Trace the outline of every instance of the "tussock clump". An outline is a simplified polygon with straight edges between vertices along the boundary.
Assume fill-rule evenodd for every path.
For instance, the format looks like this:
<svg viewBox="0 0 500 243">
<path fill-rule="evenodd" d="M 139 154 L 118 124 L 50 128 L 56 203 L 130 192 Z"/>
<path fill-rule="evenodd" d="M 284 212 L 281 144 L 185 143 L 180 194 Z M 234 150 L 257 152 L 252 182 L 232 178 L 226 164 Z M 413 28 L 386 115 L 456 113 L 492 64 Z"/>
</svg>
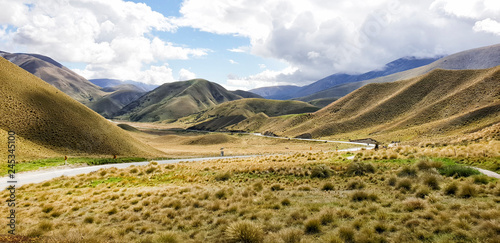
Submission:
<svg viewBox="0 0 500 243">
<path fill-rule="evenodd" d="M 349 164 L 347 168 L 346 174 L 351 176 L 358 175 L 360 176 L 369 173 L 374 173 L 376 170 L 374 166 L 372 164 L 368 163 L 357 162 L 353 162 Z"/>
<path fill-rule="evenodd" d="M 354 242 L 354 237 L 356 233 L 352 228 L 344 226 L 345 227 L 340 227 L 338 230 L 338 234 L 341 239 L 345 241 L 343 242 Z"/>
<path fill-rule="evenodd" d="M 351 194 L 351 200 L 354 201 L 363 201 L 365 200 L 376 201 L 378 200 L 378 196 L 376 194 L 372 193 L 368 193 L 364 191 L 358 190 L 360 191 L 355 191 L 355 192 Z"/>
<path fill-rule="evenodd" d="M 389 178 L 387 182 L 388 185 L 391 186 L 395 186 L 397 182 L 397 178 L 393 176 Z"/>
<path fill-rule="evenodd" d="M 215 176 L 215 180 L 218 181 L 226 181 L 230 179 L 231 177 L 231 173 L 229 172 L 223 172 L 225 173 L 221 173 Z"/>
<path fill-rule="evenodd" d="M 422 187 L 424 188 L 420 188 L 416 193 L 415 196 L 418 198 L 424 198 L 430 194 L 430 189 L 427 187 Z"/>
<path fill-rule="evenodd" d="M 429 159 L 420 159 L 415 165 L 420 171 L 424 171 L 429 170 L 434 168 L 437 169 L 441 168 L 443 165 L 442 163 L 438 161 L 434 161 Z"/>
<path fill-rule="evenodd" d="M 319 219 L 313 218 L 315 219 L 310 219 L 305 222 L 304 225 L 305 227 L 304 232 L 307 234 L 313 234 L 320 233 L 321 231 L 321 223 Z"/>
<path fill-rule="evenodd" d="M 422 179 L 422 183 L 430 188 L 434 190 L 438 190 L 440 189 L 439 182 L 439 177 L 435 175 L 427 175 Z"/>
<path fill-rule="evenodd" d="M 426 203 L 424 200 L 417 198 L 409 198 L 405 200 L 404 199 L 403 204 L 406 211 L 412 212 L 416 210 L 421 210 L 425 208 L 426 207 Z"/>
<path fill-rule="evenodd" d="M 315 167 L 311 170 L 311 174 L 310 177 L 313 178 L 328 178 L 332 176 L 333 175 L 333 171 L 331 169 L 324 165 L 320 165 Z"/>
<path fill-rule="evenodd" d="M 417 170 L 413 167 L 409 166 L 405 166 L 397 173 L 398 177 L 416 177 L 417 175 Z"/>
<path fill-rule="evenodd" d="M 165 233 L 161 233 L 154 237 L 154 238 L 153 242 L 170 243 L 176 243 L 180 242 L 178 238 L 179 238 L 177 234 L 174 232 L 163 232 Z"/>
<path fill-rule="evenodd" d="M 358 179 L 354 179 L 356 180 L 352 180 L 348 182 L 347 187 L 348 190 L 363 189 L 365 186 L 365 184 L 361 181 Z"/>
<path fill-rule="evenodd" d="M 232 223 L 228 226 L 225 232 L 226 238 L 227 236 L 228 241 L 233 242 L 238 242 L 253 243 L 262 242 L 264 237 L 264 233 L 262 229 L 258 225 L 253 222 L 249 221 L 240 221 Z"/>
<path fill-rule="evenodd" d="M 458 190 L 458 186 L 456 182 L 453 182 L 449 184 L 444 188 L 444 193 L 447 195 L 454 195 L 456 194 Z"/>
<path fill-rule="evenodd" d="M 271 191 L 279 191 L 284 190 L 284 186 L 283 188 L 280 184 L 275 184 L 270 187 Z"/>
<path fill-rule="evenodd" d="M 326 182 L 328 183 L 323 184 L 322 189 L 324 191 L 330 191 L 334 190 L 334 185 L 330 182 Z"/>
<path fill-rule="evenodd" d="M 304 232 L 296 228 L 285 228 L 287 229 L 280 230 L 278 233 L 280 239 L 285 243 L 300 243 L 303 236 Z"/>
<path fill-rule="evenodd" d="M 411 180 L 407 178 L 406 178 L 404 179 L 403 179 L 397 182 L 396 188 L 398 189 L 411 190 L 412 186 L 412 184 L 413 184 Z"/>
<path fill-rule="evenodd" d="M 480 175 L 474 175 L 473 178 L 475 184 L 487 184 L 489 183 L 489 179 L 488 176 L 482 174 Z"/>
<path fill-rule="evenodd" d="M 469 198 L 473 197 L 477 195 L 477 190 L 475 186 L 474 185 L 466 184 L 462 184 L 462 185 L 458 194 L 459 197 L 464 198 Z"/>
</svg>

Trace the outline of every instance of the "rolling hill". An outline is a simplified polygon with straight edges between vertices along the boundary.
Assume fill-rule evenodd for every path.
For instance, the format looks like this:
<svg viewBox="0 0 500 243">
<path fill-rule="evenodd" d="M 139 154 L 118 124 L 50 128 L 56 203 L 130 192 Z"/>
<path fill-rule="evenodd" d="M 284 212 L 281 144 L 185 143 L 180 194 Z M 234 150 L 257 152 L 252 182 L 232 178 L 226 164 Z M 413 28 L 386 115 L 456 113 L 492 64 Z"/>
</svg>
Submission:
<svg viewBox="0 0 500 243">
<path fill-rule="evenodd" d="M 107 118 L 111 118 L 126 105 L 136 100 L 146 93 L 146 90 L 131 84 L 121 84 L 116 86 L 105 88 L 103 88 L 104 91 L 111 92 L 97 100 L 87 105 L 90 108 L 103 116 Z"/>
<path fill-rule="evenodd" d="M 383 141 L 400 140 L 411 140 L 427 138 L 461 136 L 484 129 L 500 122 L 500 66 L 488 69 L 476 70 L 444 70 L 438 69 L 421 76 L 401 81 L 368 84 L 312 114 L 283 117 L 267 118 L 264 123 L 261 118 L 258 126 L 250 122 L 246 124 L 241 122 L 230 129 L 265 131 L 271 131 L 279 135 L 294 136 L 305 133 L 309 133 L 316 137 L 331 136 L 344 139 L 357 137 L 370 136 Z"/>
<path fill-rule="evenodd" d="M 261 95 L 265 98 L 274 99 L 282 99 L 280 100 L 297 98 L 307 96 L 315 93 L 338 85 L 376 78 L 426 65 L 439 59 L 438 57 L 434 58 L 403 57 L 386 64 L 380 69 L 361 74 L 353 74 L 339 73 L 328 76 L 313 83 L 302 87 L 294 86 L 284 86 L 266 87 L 255 89 L 250 91 Z M 317 97 L 320 98 L 331 98 L 329 97 Z M 310 99 L 303 101 L 312 101 Z"/>
<path fill-rule="evenodd" d="M 377 83 L 390 82 L 412 78 L 429 72 L 436 69 L 460 70 L 475 69 L 484 69 L 494 67 L 500 65 L 500 44 L 468 50 L 444 57 L 427 65 L 381 77 L 373 79 L 368 79 L 363 81 L 341 84 L 325 90 L 306 96 L 298 98 L 298 100 L 307 101 L 324 98 L 340 98 L 361 87 L 364 85 L 371 83 Z"/>
<path fill-rule="evenodd" d="M 8 130 L 14 130 L 20 142 L 18 147 L 20 152 L 26 156 L 39 157 L 53 156 L 57 154 L 74 155 L 107 155 L 150 156 L 159 155 L 160 152 L 140 142 L 132 137 L 125 131 L 105 119 L 87 107 L 35 76 L 3 58 L 0 58 L 0 98 L 0 116 L 0 134 L 3 138 Z M 1 153 L 7 153 L 4 149 Z"/>
<path fill-rule="evenodd" d="M 240 99 L 244 98 L 234 93 L 215 83 L 200 79 L 194 79 L 194 80 L 166 83 L 151 91 L 124 107 L 117 113 L 116 117 L 122 119 L 134 121 L 151 122 L 181 118 L 211 107 L 224 102 Z"/>
<path fill-rule="evenodd" d="M 27 71 L 31 73 L 65 93 L 76 100 L 84 104 L 88 104 L 100 98 L 106 94 L 101 89 L 101 88 L 93 84 L 84 78 L 50 58 L 42 55 L 32 54 L 14 53 L 0 52 L 0 56 L 1 56 Z"/>
<path fill-rule="evenodd" d="M 100 87 L 105 88 L 114 87 L 126 84 L 130 84 L 140 88 L 141 90 L 150 91 L 158 87 L 160 85 L 148 84 L 144 83 L 135 81 L 128 80 L 122 81 L 124 80 L 110 79 L 103 78 L 101 79 L 89 79 L 90 82 Z"/>
<path fill-rule="evenodd" d="M 293 114 L 308 113 L 316 111 L 320 109 L 305 102 L 297 101 L 285 101 L 252 98 L 248 99 L 243 99 L 226 102 L 185 118 L 180 119 L 181 122 L 197 124 L 192 126 L 189 129 L 214 131 L 219 130 L 224 130 L 225 127 L 238 123 L 246 119 L 256 116 L 272 117 Z"/>
</svg>

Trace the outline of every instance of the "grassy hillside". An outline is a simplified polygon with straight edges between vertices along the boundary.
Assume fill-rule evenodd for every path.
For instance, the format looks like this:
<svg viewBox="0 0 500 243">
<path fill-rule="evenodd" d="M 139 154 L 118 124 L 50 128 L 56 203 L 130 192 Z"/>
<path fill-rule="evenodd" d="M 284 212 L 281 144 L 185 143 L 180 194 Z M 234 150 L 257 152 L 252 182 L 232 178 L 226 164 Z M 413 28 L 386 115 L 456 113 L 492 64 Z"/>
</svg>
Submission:
<svg viewBox="0 0 500 243">
<path fill-rule="evenodd" d="M 88 107 L 107 118 L 111 118 L 119 111 L 125 106 L 136 100 L 147 92 L 141 88 L 134 85 L 128 84 L 124 84 L 108 88 L 103 89 L 112 92 L 95 101 L 89 104 L 88 103 Z"/>
<path fill-rule="evenodd" d="M 309 116 L 278 117 L 269 119 L 260 126 L 259 130 L 270 130 L 276 133 L 291 136 L 307 132 L 316 137 L 333 136 L 344 138 L 355 136 L 373 136 L 388 141 L 401 139 L 405 140 L 420 139 L 431 137 L 463 135 L 491 125 L 500 122 L 500 66 L 491 69 L 454 71 L 450 70 L 435 70 L 428 74 L 412 79 L 390 83 L 376 83 L 367 85 L 363 87 Z M 245 129 L 245 124 L 238 124 L 235 128 Z"/>
<path fill-rule="evenodd" d="M 263 114 L 268 117 L 272 117 L 291 114 L 308 113 L 317 111 L 319 108 L 304 102 L 298 101 L 283 101 L 252 98 L 250 99 L 242 99 L 223 103 L 199 113 L 180 120 L 182 122 L 196 123 L 191 129 L 208 130 L 218 130 L 237 123 L 257 115 L 258 114 Z"/>
<path fill-rule="evenodd" d="M 1 56 L 52 85 L 74 99 L 84 104 L 88 104 L 96 100 L 106 94 L 101 89 L 101 88 L 93 84 L 84 78 L 50 58 L 45 56 L 33 54 L 12 53 L 1 52 L 0 55 Z"/>
<path fill-rule="evenodd" d="M 242 97 L 231 92 L 219 85 L 202 79 L 194 79 L 196 80 L 183 81 L 164 84 L 133 102 L 123 108 L 118 114 L 118 118 L 127 120 L 147 122 L 181 118 L 211 107 L 224 102 L 234 100 L 241 99 Z"/>
<path fill-rule="evenodd" d="M 22 143 L 19 147 L 19 152 L 24 153 L 28 151 L 34 151 L 30 154 L 36 155 L 36 150 L 40 151 L 39 157 L 54 155 L 51 153 L 102 155 L 149 155 L 158 154 L 159 152 L 133 138 L 124 131 L 54 87 L 1 57 L 0 59 L 0 98 L 0 116 L 0 126 L 2 137 L 5 131 L 14 130 Z M 0 153 L 7 152 L 3 149 Z"/>
<path fill-rule="evenodd" d="M 408 79 L 416 77 L 437 69 L 459 70 L 476 69 L 482 69 L 491 68 L 500 65 L 500 44 L 495 45 L 472 49 L 444 57 L 430 64 L 412 69 L 381 77 L 362 81 L 338 85 L 328 89 L 306 96 L 298 98 L 298 100 L 307 101 L 324 98 L 340 98 L 361 87 L 367 84 L 374 83 L 382 83 Z"/>
</svg>

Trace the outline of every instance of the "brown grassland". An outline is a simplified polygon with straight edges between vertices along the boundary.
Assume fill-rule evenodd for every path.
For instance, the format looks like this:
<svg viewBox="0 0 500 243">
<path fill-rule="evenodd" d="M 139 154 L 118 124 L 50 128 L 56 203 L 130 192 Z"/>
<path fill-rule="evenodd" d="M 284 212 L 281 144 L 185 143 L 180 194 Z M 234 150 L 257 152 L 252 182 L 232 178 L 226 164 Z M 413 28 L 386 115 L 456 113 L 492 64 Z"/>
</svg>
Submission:
<svg viewBox="0 0 500 243">
<path fill-rule="evenodd" d="M 32 237 L 41 242 L 406 242 L 417 241 L 440 242 L 500 242 L 500 184 L 497 180 L 476 174 L 473 170 L 454 165 L 465 157 L 472 161 L 488 161 L 500 168 L 499 141 L 490 141 L 467 145 L 414 147 L 406 146 L 376 151 L 361 151 L 351 154 L 332 152 L 303 152 L 291 154 L 173 164 L 159 164 L 153 161 L 147 166 L 122 169 L 113 168 L 73 177 L 62 177 L 38 184 L 25 185 L 18 190 L 18 233 Z M 7 211 L 6 204 L 0 204 L 0 211 Z M 0 223 L 5 226 L 7 220 L 2 216 Z M 352 155 L 356 156 L 353 161 L 345 158 Z M 2 192 L 2 198 L 8 197 L 7 192 Z"/>
</svg>

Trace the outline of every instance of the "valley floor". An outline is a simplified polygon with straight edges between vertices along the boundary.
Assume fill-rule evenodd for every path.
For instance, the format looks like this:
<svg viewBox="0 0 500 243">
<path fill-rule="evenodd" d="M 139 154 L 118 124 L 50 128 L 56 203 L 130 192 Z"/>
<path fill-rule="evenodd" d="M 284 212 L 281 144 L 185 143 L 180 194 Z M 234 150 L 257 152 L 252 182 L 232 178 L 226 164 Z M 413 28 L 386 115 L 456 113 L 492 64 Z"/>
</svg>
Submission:
<svg viewBox="0 0 500 243">
<path fill-rule="evenodd" d="M 498 242 L 500 233 L 500 183 L 458 163 L 473 164 L 500 169 L 499 142 L 492 142 L 460 147 L 421 148 L 404 147 L 375 151 L 360 151 L 355 153 L 319 152 L 305 152 L 249 158 L 223 159 L 165 165 L 152 162 L 145 166 L 137 166 L 121 169 L 111 168 L 73 177 L 64 177 L 38 184 L 26 185 L 18 189 L 18 234 L 30 236 L 42 242 L 340 242 L 401 242 L 418 241 L 441 242 Z M 467 149 L 484 148 L 480 153 L 473 153 Z M 459 157 L 460 153 L 470 153 L 468 158 Z M 7 205 L 2 203 L 0 210 L 7 211 Z M 7 225 L 6 218 L 2 217 L 0 224 Z M 348 160 L 348 156 L 354 156 L 354 161 Z M 6 199 L 8 191 L 1 194 Z M 456 157 L 446 153 L 455 153 Z"/>
</svg>

